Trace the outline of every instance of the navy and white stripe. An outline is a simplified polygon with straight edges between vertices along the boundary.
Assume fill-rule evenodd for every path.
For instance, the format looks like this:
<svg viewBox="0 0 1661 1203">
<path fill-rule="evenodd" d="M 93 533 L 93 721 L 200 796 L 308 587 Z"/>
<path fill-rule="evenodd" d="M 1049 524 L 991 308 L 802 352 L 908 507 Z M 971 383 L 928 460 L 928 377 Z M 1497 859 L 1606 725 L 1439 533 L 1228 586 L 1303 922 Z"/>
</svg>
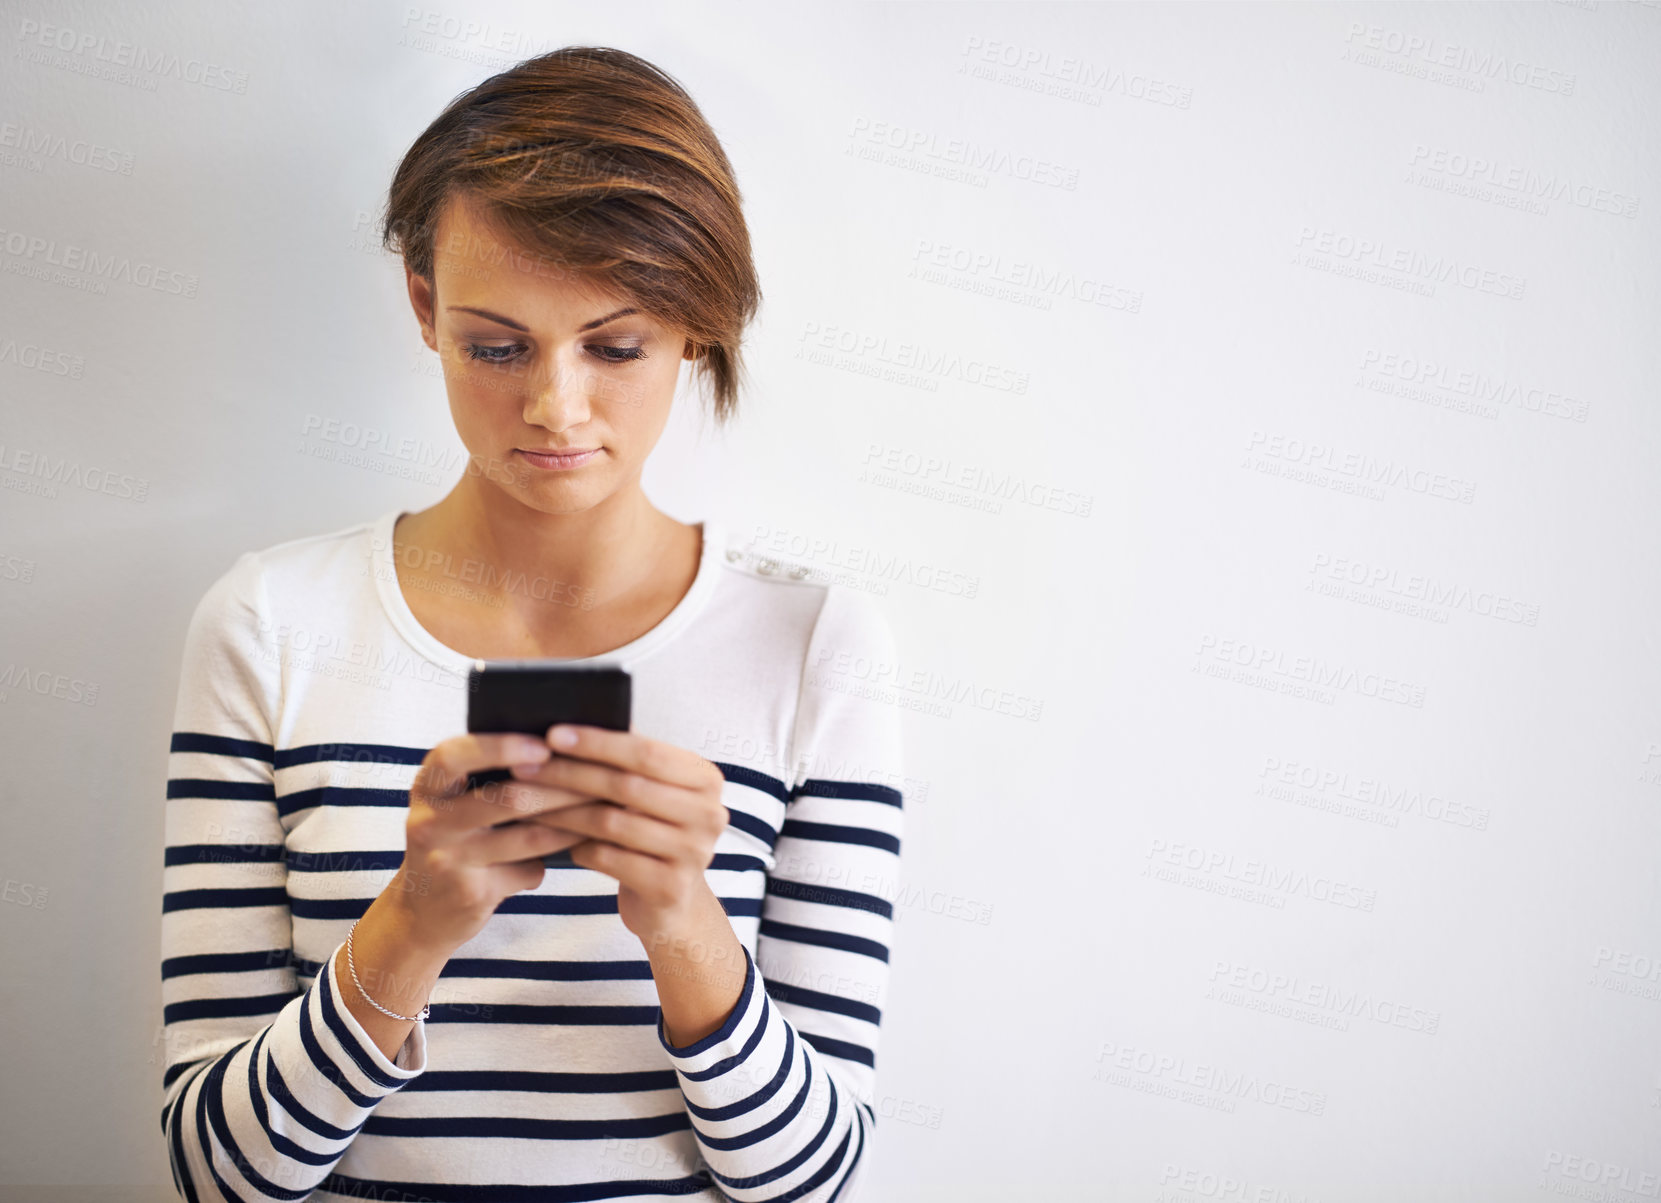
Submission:
<svg viewBox="0 0 1661 1203">
<path fill-rule="evenodd" d="M 364 572 L 394 516 L 244 555 L 205 592 L 189 623 L 168 765 L 161 966 L 164 1048 L 161 1125 L 179 1194 L 188 1201 L 416 1198 L 433 1200 L 849 1200 L 870 1149 L 879 1031 L 887 985 L 902 827 L 899 709 L 863 695 L 856 665 L 893 662 L 893 636 L 874 602 L 841 586 L 765 575 L 708 554 L 674 632 L 634 663 L 635 730 L 694 749 L 721 766 L 730 821 L 707 874 L 746 952 L 743 996 L 720 1029 L 686 1049 L 667 1044 L 646 953 L 617 917 L 615 880 L 582 868 L 549 869 L 540 887 L 509 898 L 482 932 L 446 964 L 429 1016 L 389 1060 L 341 1002 L 334 975 L 346 931 L 399 869 L 409 786 L 428 748 L 465 728 L 465 691 L 456 687 L 453 662 L 397 672 L 396 690 L 317 654 L 317 648 L 349 649 L 356 664 L 434 658 Z"/>
</svg>

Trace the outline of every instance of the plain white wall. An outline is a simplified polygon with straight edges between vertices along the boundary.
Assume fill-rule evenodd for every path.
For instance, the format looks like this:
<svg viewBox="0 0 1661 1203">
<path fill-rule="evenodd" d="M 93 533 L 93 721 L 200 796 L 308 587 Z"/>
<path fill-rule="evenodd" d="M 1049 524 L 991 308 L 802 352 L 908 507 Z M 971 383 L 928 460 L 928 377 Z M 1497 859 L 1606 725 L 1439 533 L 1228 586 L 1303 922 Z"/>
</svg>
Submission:
<svg viewBox="0 0 1661 1203">
<path fill-rule="evenodd" d="M 1653 1198 L 1661 1168 L 1661 557 L 1658 553 L 1661 4 L 806 5 L 802 6 L 355 3 L 86 5 L 7 1 L 0 29 L 0 395 L 0 709 L 5 757 L 0 1178 L 15 1199 L 169 1199 L 161 1132 L 158 937 L 165 753 L 186 617 L 238 552 L 440 498 L 453 479 L 366 442 L 369 428 L 457 463 L 442 386 L 372 222 L 402 151 L 453 95 L 525 56 L 575 41 L 617 45 L 649 57 L 689 86 L 736 162 L 765 290 L 740 423 L 718 437 L 686 396 L 649 469 L 648 493 L 684 521 L 712 515 L 883 598 L 903 655 L 880 689 L 906 712 L 911 820 L 879 1080 L 884 1105 L 865 1200 L 1522 1200 L 1600 1187 L 1608 1198 Z"/>
</svg>

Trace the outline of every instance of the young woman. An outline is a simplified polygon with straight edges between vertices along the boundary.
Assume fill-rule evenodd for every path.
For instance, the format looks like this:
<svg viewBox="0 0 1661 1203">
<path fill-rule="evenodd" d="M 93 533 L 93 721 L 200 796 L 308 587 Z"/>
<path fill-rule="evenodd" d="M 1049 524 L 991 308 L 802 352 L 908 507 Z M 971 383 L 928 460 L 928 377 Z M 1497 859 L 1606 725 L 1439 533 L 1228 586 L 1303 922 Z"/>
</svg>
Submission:
<svg viewBox="0 0 1661 1203">
<path fill-rule="evenodd" d="M 675 81 L 633 54 L 579 46 L 529 59 L 456 98 L 411 147 L 392 180 L 383 237 L 404 259 L 409 296 L 426 344 L 438 354 L 467 469 L 441 502 L 245 553 L 207 590 L 189 623 L 168 765 L 162 943 L 165 1058 L 162 1123 L 178 1190 L 189 1200 L 848 1199 L 869 1143 L 902 815 L 899 712 L 865 687 L 895 660 L 892 630 L 869 596 L 743 551 L 716 522 L 678 523 L 642 493 L 641 471 L 666 422 L 683 360 L 712 385 L 718 420 L 735 410 L 742 334 L 760 299 L 732 168 L 699 109 Z M 633 729 L 552 728 L 546 737 L 465 733 L 467 672 L 477 660 L 536 657 L 621 665 L 633 674 Z M 465 790 L 468 773 L 512 766 L 512 781 Z M 564 848 L 572 865 L 544 868 L 543 856 Z"/>
</svg>

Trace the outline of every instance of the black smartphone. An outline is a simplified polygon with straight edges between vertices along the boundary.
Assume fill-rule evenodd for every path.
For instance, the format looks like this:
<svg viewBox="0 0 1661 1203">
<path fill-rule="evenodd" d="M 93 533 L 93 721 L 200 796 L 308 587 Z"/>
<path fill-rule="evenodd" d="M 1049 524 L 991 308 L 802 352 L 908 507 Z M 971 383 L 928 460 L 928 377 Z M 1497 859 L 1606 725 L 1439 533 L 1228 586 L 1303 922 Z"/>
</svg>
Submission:
<svg viewBox="0 0 1661 1203">
<path fill-rule="evenodd" d="M 563 722 L 629 731 L 631 716 L 631 675 L 615 665 L 574 666 L 562 660 L 523 659 L 519 660 L 476 660 L 469 674 L 467 729 L 470 733 L 517 732 L 543 737 L 552 725 Z M 496 768 L 470 774 L 465 788 L 472 789 L 485 784 L 513 779 L 510 769 Z M 543 858 L 547 867 L 572 866 L 568 851 L 562 850 Z"/>
</svg>

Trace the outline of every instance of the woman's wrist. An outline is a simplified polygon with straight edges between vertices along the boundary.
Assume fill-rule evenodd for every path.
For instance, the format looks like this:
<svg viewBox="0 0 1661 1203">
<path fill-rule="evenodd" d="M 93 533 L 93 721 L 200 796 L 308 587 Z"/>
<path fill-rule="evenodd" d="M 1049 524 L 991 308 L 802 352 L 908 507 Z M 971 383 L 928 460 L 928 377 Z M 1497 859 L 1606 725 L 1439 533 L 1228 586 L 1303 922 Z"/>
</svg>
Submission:
<svg viewBox="0 0 1661 1203">
<path fill-rule="evenodd" d="M 395 938 L 404 951 L 402 955 L 411 961 L 430 961 L 442 965 L 454 954 L 455 946 L 435 944 L 423 933 L 420 913 L 411 905 L 409 891 L 400 887 L 401 875 L 391 882 L 371 903 L 360 922 L 373 922 L 386 938 Z"/>
<path fill-rule="evenodd" d="M 397 901 L 383 894 L 373 901 L 351 931 L 351 967 L 343 955 L 334 981 L 342 1003 L 388 1060 L 394 1059 L 410 1033 L 414 1020 L 430 1002 L 449 954 L 428 948 L 414 937 L 411 916 Z"/>
<path fill-rule="evenodd" d="M 646 951 L 657 988 L 665 1033 L 672 1046 L 685 1047 L 721 1028 L 741 996 L 747 968 L 745 952 L 718 897 L 708 889 L 705 897 L 690 902 L 686 907 L 659 914 L 653 926 L 639 937 Z"/>
<path fill-rule="evenodd" d="M 345 942 L 345 951 L 347 968 L 358 991 L 358 996 L 372 1006 L 380 1013 L 394 1020 L 403 1020 L 411 1023 L 429 1018 L 430 1013 L 430 1004 L 424 1003 L 418 1013 L 411 1015 L 403 1015 L 381 1004 L 365 988 L 358 972 L 354 955 L 354 937 L 361 920 L 354 921 L 347 934 Z"/>
</svg>

